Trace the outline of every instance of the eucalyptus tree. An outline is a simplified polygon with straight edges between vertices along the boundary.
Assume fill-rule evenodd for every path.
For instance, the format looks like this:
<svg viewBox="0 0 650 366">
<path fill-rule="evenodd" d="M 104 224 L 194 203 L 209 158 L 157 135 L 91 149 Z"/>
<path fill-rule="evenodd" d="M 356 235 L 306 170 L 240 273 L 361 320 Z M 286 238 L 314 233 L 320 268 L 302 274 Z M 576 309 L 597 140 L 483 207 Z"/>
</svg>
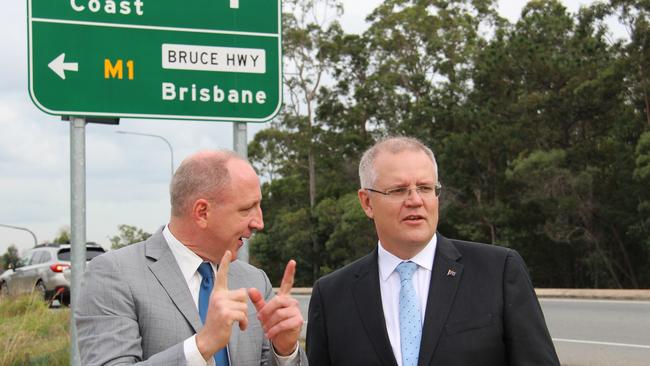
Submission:
<svg viewBox="0 0 650 366">
<path fill-rule="evenodd" d="M 335 19 L 342 14 L 342 6 L 338 0 L 289 0 L 283 2 L 283 42 L 285 103 L 279 117 L 271 128 L 258 134 L 251 144 L 251 159 L 268 181 L 264 184 L 265 210 L 274 213 L 265 233 L 258 235 L 252 244 L 252 254 L 261 258 L 278 258 L 277 251 L 282 251 L 293 256 L 300 255 L 304 263 L 310 263 L 310 276 L 305 276 L 304 267 L 299 267 L 298 278 L 315 280 L 320 275 L 321 243 L 315 231 L 316 223 L 315 211 L 320 196 L 317 190 L 319 163 L 324 157 L 319 136 L 322 128 L 316 114 L 318 91 L 330 76 L 330 62 L 324 50 L 330 47 L 333 38 L 343 32 Z M 270 249 L 268 243 L 279 242 L 275 255 L 264 251 Z M 287 224 L 290 230 L 285 230 Z"/>
<path fill-rule="evenodd" d="M 626 30 L 630 41 L 626 43 L 623 49 L 626 66 L 630 72 L 628 76 L 630 95 L 638 109 L 644 116 L 647 124 L 646 128 L 650 130 L 650 2 L 642 0 L 611 0 L 608 5 L 600 4 L 601 9 L 610 11 L 609 13 L 615 15 Z"/>
<path fill-rule="evenodd" d="M 480 132 L 455 136 L 467 150 L 464 155 L 482 157 L 474 160 L 460 159 L 462 164 L 477 165 L 462 177 L 458 184 L 482 173 L 488 177 L 483 183 L 465 185 L 458 196 L 470 212 L 480 206 L 476 197 L 481 197 L 487 209 L 478 211 L 474 221 L 489 228 L 490 236 L 521 251 L 530 262 L 534 278 L 543 284 L 567 286 L 637 287 L 640 248 L 628 234 L 633 219 L 625 213 L 636 206 L 627 194 L 640 189 L 630 174 L 634 167 L 634 146 L 639 134 L 639 126 L 627 101 L 626 71 L 620 57 L 621 43 L 611 42 L 600 8 L 583 8 L 575 15 L 569 14 L 559 0 L 538 0 L 527 3 L 519 21 L 509 30 L 498 34 L 477 63 L 476 83 L 469 108 L 475 110 L 472 122 Z M 455 147 L 449 155 L 457 157 L 461 147 Z"/>
<path fill-rule="evenodd" d="M 283 18 L 283 53 L 285 60 L 284 82 L 289 99 L 283 114 L 299 117 L 300 123 L 298 127 L 306 144 L 309 181 L 309 205 L 312 210 L 316 204 L 316 159 L 314 146 L 317 124 L 315 113 L 318 90 L 327 76 L 330 65 L 326 56 L 321 52 L 321 48 L 326 48 L 334 35 L 341 32 L 340 26 L 332 19 L 342 13 L 342 6 L 337 0 L 289 0 L 284 2 L 285 11 Z"/>
</svg>

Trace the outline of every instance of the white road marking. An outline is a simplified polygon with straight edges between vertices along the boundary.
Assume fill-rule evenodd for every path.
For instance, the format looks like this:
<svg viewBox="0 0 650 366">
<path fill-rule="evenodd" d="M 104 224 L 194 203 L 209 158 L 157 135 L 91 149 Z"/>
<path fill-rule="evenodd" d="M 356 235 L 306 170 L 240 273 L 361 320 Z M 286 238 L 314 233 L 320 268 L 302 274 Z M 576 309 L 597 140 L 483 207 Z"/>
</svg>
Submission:
<svg viewBox="0 0 650 366">
<path fill-rule="evenodd" d="M 637 348 L 646 349 L 650 349 L 650 345 L 625 344 L 625 343 L 602 342 L 596 341 L 578 340 L 570 339 L 556 338 L 552 338 L 553 341 L 557 342 L 578 343 L 585 344 L 600 345 L 620 347 Z"/>
<path fill-rule="evenodd" d="M 624 304 L 641 304 L 650 306 L 650 301 L 638 300 L 625 300 L 603 299 L 594 299 L 560 298 L 539 298 L 540 303 L 543 302 L 578 302 L 597 303 L 601 303 Z"/>
</svg>

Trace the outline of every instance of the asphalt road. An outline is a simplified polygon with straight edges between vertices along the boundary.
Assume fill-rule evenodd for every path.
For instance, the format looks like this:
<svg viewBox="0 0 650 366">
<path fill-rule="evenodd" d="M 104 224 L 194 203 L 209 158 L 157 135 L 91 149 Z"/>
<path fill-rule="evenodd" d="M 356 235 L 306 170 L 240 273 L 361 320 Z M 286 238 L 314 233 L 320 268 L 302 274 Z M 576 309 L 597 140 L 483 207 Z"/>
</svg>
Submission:
<svg viewBox="0 0 650 366">
<path fill-rule="evenodd" d="M 567 366 L 650 366 L 650 301 L 585 300 L 569 299 L 540 299 L 542 307 L 562 365 Z"/>
<path fill-rule="evenodd" d="M 563 366 L 650 366 L 650 301 L 585 300 L 571 299 L 540 299 L 550 332 L 561 362 Z M 293 295 L 299 300 L 302 311 L 306 321 L 309 299 L 309 295 Z M 306 328 L 303 327 L 303 337 Z"/>
</svg>

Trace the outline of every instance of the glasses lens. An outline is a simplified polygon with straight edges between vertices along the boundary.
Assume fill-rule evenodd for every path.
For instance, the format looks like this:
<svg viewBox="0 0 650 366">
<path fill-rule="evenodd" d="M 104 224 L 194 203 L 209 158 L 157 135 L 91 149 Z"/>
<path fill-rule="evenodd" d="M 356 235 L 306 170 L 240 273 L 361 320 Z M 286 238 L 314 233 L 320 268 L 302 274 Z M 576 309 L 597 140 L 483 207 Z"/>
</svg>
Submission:
<svg viewBox="0 0 650 366">
<path fill-rule="evenodd" d="M 431 198 L 439 195 L 439 187 L 432 185 L 419 185 L 414 188 L 400 187 L 388 190 L 385 192 L 386 196 L 392 199 L 397 200 L 404 200 L 408 198 L 413 190 L 422 198 Z"/>
</svg>

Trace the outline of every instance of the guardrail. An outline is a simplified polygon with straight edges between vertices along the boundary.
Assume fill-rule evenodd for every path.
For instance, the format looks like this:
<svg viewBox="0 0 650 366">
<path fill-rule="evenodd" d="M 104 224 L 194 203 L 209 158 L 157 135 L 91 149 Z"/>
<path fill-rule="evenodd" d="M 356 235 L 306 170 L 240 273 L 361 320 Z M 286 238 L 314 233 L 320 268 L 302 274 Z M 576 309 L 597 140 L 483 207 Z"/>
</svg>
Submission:
<svg viewBox="0 0 650 366">
<path fill-rule="evenodd" d="M 564 298 L 587 299 L 600 299 L 623 300 L 639 300 L 650 301 L 650 289 L 565 289 L 539 288 L 535 290 L 539 298 Z M 293 288 L 292 294 L 299 295 L 311 295 L 312 288 L 306 287 L 301 287 L 299 288 Z M 275 288 L 276 292 L 279 289 Z"/>
</svg>

